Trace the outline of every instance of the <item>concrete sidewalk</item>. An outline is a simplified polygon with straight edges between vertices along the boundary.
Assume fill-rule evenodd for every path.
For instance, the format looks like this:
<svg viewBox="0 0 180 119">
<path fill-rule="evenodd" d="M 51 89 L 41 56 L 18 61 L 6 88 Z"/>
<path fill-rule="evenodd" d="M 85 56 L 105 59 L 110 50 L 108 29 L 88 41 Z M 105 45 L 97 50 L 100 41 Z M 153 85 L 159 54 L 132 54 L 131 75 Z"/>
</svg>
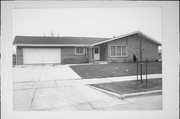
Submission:
<svg viewBox="0 0 180 119">
<path fill-rule="evenodd" d="M 20 89 L 26 89 L 43 88 L 51 88 L 56 87 L 71 86 L 86 85 L 91 84 L 104 83 L 117 82 L 124 81 L 137 80 L 137 76 L 124 76 L 122 77 L 116 77 L 102 78 L 86 79 L 78 79 L 74 80 L 76 79 L 62 80 L 49 80 L 51 81 L 47 80 L 34 81 L 20 82 L 14 82 L 13 85 L 15 90 Z M 162 74 L 152 74 L 148 75 L 148 80 L 156 78 L 162 78 Z M 143 75 L 143 79 L 147 78 L 145 77 L 147 76 Z"/>
<path fill-rule="evenodd" d="M 108 95 L 97 90 L 95 90 L 87 86 L 64 86 L 66 87 L 50 88 L 31 89 L 23 90 L 14 90 L 13 95 L 13 109 L 16 111 L 44 111 L 42 110 L 49 111 L 55 111 L 53 110 L 60 111 L 83 111 L 104 110 L 161 110 L 162 108 L 162 95 L 152 95 L 129 98 L 124 100 Z"/>
<path fill-rule="evenodd" d="M 69 111 L 102 110 L 161 110 L 162 108 L 162 95 L 156 95 L 140 96 L 122 100 L 117 97 L 107 94 L 92 88 L 86 85 L 90 84 L 101 83 L 112 82 L 132 80 L 136 80 L 136 76 L 127 76 L 125 77 L 116 77 L 96 79 L 85 79 L 73 80 L 75 79 L 69 80 L 46 80 L 19 82 L 14 82 L 13 84 L 14 88 L 13 93 L 13 109 L 17 111 L 23 111 L 52 110 L 50 111 L 56 110 Z M 149 75 L 149 78 L 160 78 L 163 76 L 160 74 L 152 74 L 154 75 Z"/>
</svg>

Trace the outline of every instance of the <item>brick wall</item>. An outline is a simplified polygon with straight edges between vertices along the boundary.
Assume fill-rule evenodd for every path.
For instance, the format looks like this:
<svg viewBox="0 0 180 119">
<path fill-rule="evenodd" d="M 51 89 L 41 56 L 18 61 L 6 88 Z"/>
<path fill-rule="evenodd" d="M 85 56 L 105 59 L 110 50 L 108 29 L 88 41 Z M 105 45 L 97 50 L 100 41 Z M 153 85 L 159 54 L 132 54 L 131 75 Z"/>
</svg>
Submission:
<svg viewBox="0 0 180 119">
<path fill-rule="evenodd" d="M 85 54 L 83 55 L 76 55 L 75 52 L 75 47 L 61 47 L 61 60 L 62 64 L 68 64 L 69 62 L 69 64 L 73 63 L 71 64 L 76 63 L 84 63 L 88 62 L 87 50 L 85 47 Z"/>
<path fill-rule="evenodd" d="M 134 34 L 136 35 L 133 35 L 123 38 L 112 41 L 108 43 L 108 60 L 110 61 L 114 60 L 118 62 L 133 61 L 133 54 L 135 54 L 138 60 L 140 56 L 140 54 L 139 56 L 140 48 L 140 38 L 141 40 L 142 58 L 143 60 L 147 59 L 151 61 L 154 61 L 158 59 L 158 45 L 157 45 L 154 43 L 148 40 L 141 36 Z M 126 45 L 127 47 L 127 57 L 111 57 L 110 54 L 110 46 L 113 45 Z"/>
<path fill-rule="evenodd" d="M 151 61 L 154 61 L 158 59 L 158 45 L 154 43 L 153 42 L 148 40 L 141 36 L 134 35 L 128 38 L 128 60 L 132 60 L 133 56 L 133 54 L 135 54 L 138 60 L 139 58 L 140 60 L 140 39 L 141 41 L 142 57 L 143 60 L 146 60 L 147 59 Z"/>
</svg>

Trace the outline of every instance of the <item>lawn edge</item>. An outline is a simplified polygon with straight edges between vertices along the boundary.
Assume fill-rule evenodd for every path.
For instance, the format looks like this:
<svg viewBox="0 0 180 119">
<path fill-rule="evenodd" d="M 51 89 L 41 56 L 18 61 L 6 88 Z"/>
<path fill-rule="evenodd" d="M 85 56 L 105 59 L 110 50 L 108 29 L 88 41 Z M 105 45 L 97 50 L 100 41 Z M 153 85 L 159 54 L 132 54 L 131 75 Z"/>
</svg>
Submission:
<svg viewBox="0 0 180 119">
<path fill-rule="evenodd" d="M 107 90 L 92 86 L 88 85 L 88 86 L 92 88 L 100 91 L 107 94 L 120 99 L 130 98 L 131 97 L 142 96 L 156 94 L 162 94 L 162 90 L 156 90 L 150 91 L 140 92 L 136 93 L 124 94 L 121 95 Z"/>
<path fill-rule="evenodd" d="M 124 93 L 123 98 L 127 98 L 137 96 L 151 95 L 154 94 L 152 95 L 157 94 L 162 94 L 162 90 L 155 90 L 151 91 L 139 92 L 137 93 L 125 94 Z"/>
</svg>

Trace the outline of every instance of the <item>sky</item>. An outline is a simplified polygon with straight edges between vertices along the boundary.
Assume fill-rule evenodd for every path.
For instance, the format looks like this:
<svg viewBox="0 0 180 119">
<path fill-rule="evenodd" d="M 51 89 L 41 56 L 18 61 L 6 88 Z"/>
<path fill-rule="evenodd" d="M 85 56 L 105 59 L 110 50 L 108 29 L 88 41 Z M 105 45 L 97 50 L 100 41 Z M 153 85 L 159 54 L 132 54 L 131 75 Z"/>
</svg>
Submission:
<svg viewBox="0 0 180 119">
<path fill-rule="evenodd" d="M 137 7 L 133 8 L 132 7 L 128 8 L 73 8 L 39 9 L 13 9 L 13 16 L 12 20 L 13 26 L 13 40 L 16 35 L 33 36 L 50 36 L 52 31 L 56 37 L 58 35 L 61 36 L 66 36 L 89 37 L 105 37 L 109 38 L 136 31 L 141 31 L 144 33 L 161 42 L 161 9 L 158 7 Z"/>
</svg>

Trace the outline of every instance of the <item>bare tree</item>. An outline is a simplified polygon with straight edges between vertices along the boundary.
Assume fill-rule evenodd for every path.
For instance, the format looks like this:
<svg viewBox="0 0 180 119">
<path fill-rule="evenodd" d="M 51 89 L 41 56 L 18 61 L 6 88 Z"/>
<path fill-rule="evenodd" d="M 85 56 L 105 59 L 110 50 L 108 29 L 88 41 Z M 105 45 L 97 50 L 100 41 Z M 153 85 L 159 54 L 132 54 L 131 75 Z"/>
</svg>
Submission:
<svg viewBox="0 0 180 119">
<path fill-rule="evenodd" d="M 59 37 L 60 33 L 56 33 L 58 34 L 54 33 L 51 29 L 50 31 L 50 35 L 51 37 L 55 37 L 55 36 Z"/>
<path fill-rule="evenodd" d="M 58 38 L 60 35 L 60 33 L 58 33 L 55 35 L 55 34 L 51 29 L 50 31 L 50 35 L 45 35 L 47 34 L 43 32 L 43 35 L 44 37 L 49 36 L 53 37 L 57 36 Z"/>
<path fill-rule="evenodd" d="M 50 31 L 50 36 L 53 37 L 54 37 L 54 33 L 51 29 Z"/>
<path fill-rule="evenodd" d="M 59 33 L 57 33 L 57 37 L 59 37 Z"/>
<path fill-rule="evenodd" d="M 46 37 L 46 35 L 43 31 L 43 36 Z"/>
</svg>

